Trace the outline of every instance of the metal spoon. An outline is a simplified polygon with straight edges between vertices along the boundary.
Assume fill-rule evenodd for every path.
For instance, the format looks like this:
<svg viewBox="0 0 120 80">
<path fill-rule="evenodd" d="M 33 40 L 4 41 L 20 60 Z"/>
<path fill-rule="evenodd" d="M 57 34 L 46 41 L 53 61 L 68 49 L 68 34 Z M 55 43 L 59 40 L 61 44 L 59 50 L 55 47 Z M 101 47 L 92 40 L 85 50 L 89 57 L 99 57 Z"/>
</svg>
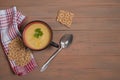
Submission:
<svg viewBox="0 0 120 80">
<path fill-rule="evenodd" d="M 67 47 L 71 44 L 73 39 L 73 35 L 71 34 L 66 34 L 61 38 L 60 43 L 60 47 L 48 60 L 42 67 L 40 71 L 42 72 L 46 70 L 49 64 L 53 59 L 62 49 Z"/>
</svg>

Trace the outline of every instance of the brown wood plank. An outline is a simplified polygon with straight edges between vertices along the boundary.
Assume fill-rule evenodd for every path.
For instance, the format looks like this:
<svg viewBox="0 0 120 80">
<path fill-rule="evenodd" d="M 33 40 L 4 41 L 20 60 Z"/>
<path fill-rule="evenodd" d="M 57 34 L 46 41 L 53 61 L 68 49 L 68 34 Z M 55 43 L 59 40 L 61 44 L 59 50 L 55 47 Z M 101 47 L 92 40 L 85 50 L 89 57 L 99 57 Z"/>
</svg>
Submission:
<svg viewBox="0 0 120 80">
<path fill-rule="evenodd" d="M 51 76 L 56 76 L 54 77 L 55 79 L 57 75 L 59 77 L 61 77 L 57 79 L 60 80 L 66 77 L 66 79 L 71 79 L 69 80 L 75 79 L 79 80 L 79 78 L 85 79 L 89 79 L 84 76 L 86 76 L 90 78 L 91 79 L 97 79 L 101 78 L 102 79 L 109 78 L 107 79 L 112 78 L 113 80 L 116 76 L 116 79 L 119 79 L 119 69 L 120 65 L 118 61 L 120 60 L 119 56 L 77 56 L 77 55 L 73 57 L 74 56 L 70 56 L 62 54 L 62 51 L 61 54 L 58 55 L 57 58 L 54 59 L 54 62 L 52 62 L 48 69 L 44 73 L 40 73 L 39 70 L 40 67 L 27 75 L 22 77 L 18 77 L 11 74 L 11 71 L 7 72 L 4 72 L 3 68 L 4 69 L 8 70 L 8 66 L 5 66 L 1 68 L 1 71 L 3 71 L 1 75 L 1 76 L 5 75 L 9 77 L 6 77 L 10 79 L 10 80 L 15 79 L 24 79 L 22 80 L 30 79 L 34 79 L 35 76 L 36 78 L 36 80 L 39 80 L 39 78 L 48 80 L 49 79 L 53 79 L 53 77 Z M 38 64 L 42 65 L 44 59 L 45 62 L 45 57 L 43 60 L 39 60 L 43 55 L 44 57 L 44 54 L 36 60 L 40 62 Z M 7 78 L 5 77 L 1 77 L 2 80 L 4 80 Z M 44 76 L 49 75 L 46 77 Z M 71 75 L 73 76 L 68 76 Z M 51 73 L 52 71 L 52 74 Z M 109 76 L 110 74 L 110 77 Z"/>
<path fill-rule="evenodd" d="M 85 7 L 73 6 L 75 7 L 71 6 L 56 6 L 58 7 L 54 6 L 49 6 L 51 7 L 45 6 L 44 5 L 40 7 L 32 6 L 34 7 L 18 7 L 20 11 L 22 11 L 25 15 L 30 16 L 41 16 L 41 18 L 47 18 L 45 17 L 50 18 L 56 18 L 56 17 L 58 10 L 63 9 L 73 12 L 75 15 L 75 17 L 81 17 L 79 18 L 83 17 L 87 17 L 89 18 L 96 17 L 94 18 L 98 17 L 96 18 L 103 17 L 103 18 L 106 17 L 104 18 L 109 17 L 117 18 L 119 17 L 120 19 L 120 14 L 119 16 L 120 12 L 120 7 L 93 7 L 95 6 L 91 7 Z M 35 12 L 34 14 L 35 15 L 33 15 L 33 11 L 34 12 Z M 43 8 L 44 6 L 44 10 Z"/>
<path fill-rule="evenodd" d="M 72 11 L 75 15 L 75 17 L 81 17 L 79 18 L 83 17 L 87 18 L 86 17 L 90 18 L 95 17 L 95 18 L 98 17 L 96 18 L 103 17 L 103 18 L 106 17 L 104 18 L 109 17 L 117 18 L 119 17 L 120 19 L 120 8 L 119 10 L 120 6 L 116 6 L 118 7 L 114 6 L 114 7 L 105 6 L 101 7 L 103 6 L 99 7 L 99 6 L 97 7 L 93 7 L 95 6 L 90 7 L 89 6 L 87 7 L 82 6 L 84 7 L 78 7 L 80 6 L 76 5 L 73 7 L 72 5 L 68 6 L 52 6 L 42 5 L 41 7 L 37 6 L 22 7 L 18 7 L 20 11 L 22 11 L 25 15 L 30 16 L 35 16 L 33 15 L 37 16 L 41 16 L 41 18 L 56 18 L 56 17 L 58 10 L 63 9 L 70 11 Z M 3 8 L 2 6 L 1 8 Z"/>
<path fill-rule="evenodd" d="M 116 42 L 114 43 L 120 42 L 120 36 L 119 38 L 120 31 L 53 31 L 54 37 L 52 38 L 56 40 L 54 41 L 58 41 L 63 34 L 65 34 L 69 33 L 73 34 L 75 42 L 78 41 L 78 43 L 83 42 L 100 42 L 109 43 L 109 42 L 113 43 Z"/>
<path fill-rule="evenodd" d="M 56 0 L 47 1 L 49 0 L 43 0 L 41 1 L 37 0 L 33 1 L 35 0 L 24 1 L 20 0 L 18 1 L 14 0 L 8 1 L 10 0 L 6 0 L 6 4 L 4 1 L 5 0 L 1 0 L 0 3 L 1 1 L 1 6 L 8 6 L 12 5 L 21 6 L 40 6 L 46 4 L 51 6 L 52 5 L 58 6 L 59 5 L 65 5 L 63 4 L 68 2 L 68 1 L 64 0 L 54 1 Z M 74 0 L 69 0 L 69 3 L 70 2 L 74 2 L 71 4 L 65 4 L 68 5 L 72 5 L 87 6 L 107 6 L 105 5 L 109 6 L 113 6 L 120 5 L 120 3 L 119 5 L 120 1 L 118 0 L 76 0 L 72 1 Z"/>
<path fill-rule="evenodd" d="M 57 23 L 56 18 L 41 18 L 41 16 L 28 16 L 24 24 L 25 24 L 33 20 L 41 20 L 47 22 L 53 30 L 69 30 L 67 31 L 71 30 L 75 30 L 86 31 L 84 30 L 89 31 L 117 31 L 115 30 L 119 31 L 120 29 L 119 24 L 120 26 L 120 18 L 79 18 L 81 19 L 77 18 L 73 18 L 73 22 L 71 26 L 71 28 L 67 28 L 66 26 L 62 25 L 58 22 Z"/>
</svg>

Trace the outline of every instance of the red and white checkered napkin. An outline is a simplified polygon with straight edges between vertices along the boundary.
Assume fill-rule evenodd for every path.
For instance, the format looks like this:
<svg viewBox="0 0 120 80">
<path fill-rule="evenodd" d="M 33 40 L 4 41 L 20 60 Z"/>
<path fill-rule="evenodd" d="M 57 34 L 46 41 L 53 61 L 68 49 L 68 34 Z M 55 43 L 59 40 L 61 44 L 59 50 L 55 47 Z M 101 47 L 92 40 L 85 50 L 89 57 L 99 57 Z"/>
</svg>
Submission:
<svg viewBox="0 0 120 80">
<path fill-rule="evenodd" d="M 21 35 L 19 31 L 18 26 L 20 26 L 20 25 L 25 18 L 24 14 L 23 16 L 19 11 L 17 11 L 16 7 L 15 7 L 8 9 L 4 10 L 0 10 L 0 35 L 1 41 L 4 51 L 6 55 L 9 54 L 8 51 L 9 50 L 8 45 L 11 41 L 13 39 L 16 37 Z M 28 64 L 23 67 L 19 66 L 16 65 L 14 61 L 10 60 L 9 60 L 11 68 L 12 68 L 15 74 L 20 75 L 24 75 L 33 70 L 37 65 L 33 56 L 32 54 L 31 56 L 31 60 Z"/>
</svg>

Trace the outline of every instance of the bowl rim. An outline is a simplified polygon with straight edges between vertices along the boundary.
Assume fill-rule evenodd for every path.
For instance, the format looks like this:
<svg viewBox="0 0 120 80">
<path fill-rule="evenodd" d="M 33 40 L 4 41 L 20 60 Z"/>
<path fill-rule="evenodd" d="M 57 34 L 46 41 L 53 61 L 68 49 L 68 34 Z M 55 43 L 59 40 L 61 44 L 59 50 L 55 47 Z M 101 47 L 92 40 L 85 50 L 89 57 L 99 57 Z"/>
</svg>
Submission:
<svg viewBox="0 0 120 80">
<path fill-rule="evenodd" d="M 51 28 L 45 21 L 38 20 L 34 20 L 29 22 L 24 26 L 24 28 L 22 32 L 22 38 L 24 45 L 28 48 L 32 50 L 38 51 L 46 49 L 50 44 L 50 43 L 52 40 L 53 36 L 53 32 Z M 44 25 L 50 30 L 50 34 L 51 36 L 49 41 L 47 45 L 41 49 L 36 49 L 32 48 L 29 46 L 27 44 L 24 39 L 24 36 L 26 29 L 32 24 L 37 22 L 38 23 L 40 23 Z"/>
</svg>

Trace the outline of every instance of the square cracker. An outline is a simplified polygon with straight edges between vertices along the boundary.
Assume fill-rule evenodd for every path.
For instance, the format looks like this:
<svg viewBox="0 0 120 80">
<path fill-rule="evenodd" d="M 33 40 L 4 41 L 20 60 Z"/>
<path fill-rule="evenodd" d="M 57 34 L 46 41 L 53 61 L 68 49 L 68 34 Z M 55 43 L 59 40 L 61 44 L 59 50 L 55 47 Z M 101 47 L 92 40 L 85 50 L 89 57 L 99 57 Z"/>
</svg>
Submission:
<svg viewBox="0 0 120 80">
<path fill-rule="evenodd" d="M 8 46 L 9 48 L 8 54 L 9 52 L 8 56 L 9 60 L 11 60 L 15 61 L 15 64 L 19 66 L 23 66 L 27 65 L 30 61 L 31 60 L 31 56 L 32 52 L 28 49 L 26 49 L 21 39 L 19 38 L 21 37 L 17 37 L 11 41 Z"/>
<path fill-rule="evenodd" d="M 73 13 L 63 10 L 59 10 L 57 17 L 57 21 L 64 25 L 67 25 L 65 26 L 70 27 L 72 23 L 72 18 L 73 20 L 74 14 Z"/>
</svg>

